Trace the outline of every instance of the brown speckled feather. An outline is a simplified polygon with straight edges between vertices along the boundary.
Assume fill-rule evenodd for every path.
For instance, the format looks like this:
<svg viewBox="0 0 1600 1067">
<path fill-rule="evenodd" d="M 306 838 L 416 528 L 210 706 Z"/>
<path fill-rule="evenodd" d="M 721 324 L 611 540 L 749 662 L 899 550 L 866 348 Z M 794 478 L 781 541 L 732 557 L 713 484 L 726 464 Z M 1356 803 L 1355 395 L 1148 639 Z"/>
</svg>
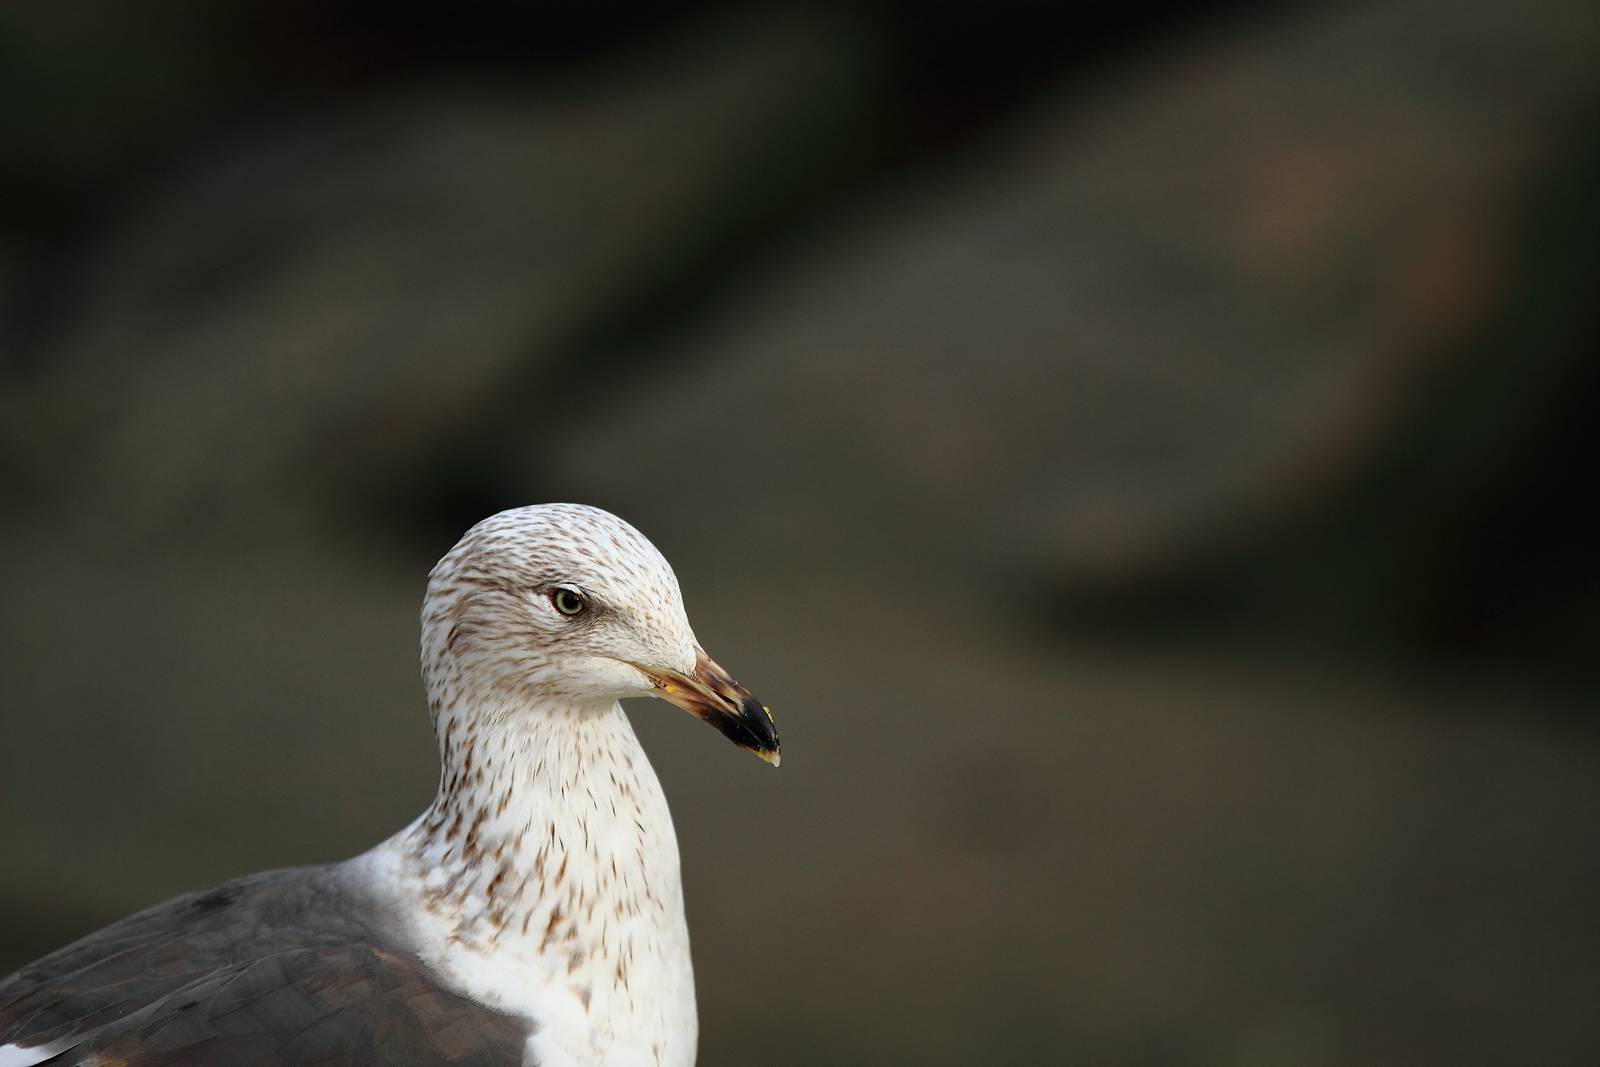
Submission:
<svg viewBox="0 0 1600 1067">
<path fill-rule="evenodd" d="M 0 1044 L 55 1050 L 49 1064 L 342 1065 L 414 1064 L 496 1065 L 521 1063 L 529 1025 L 439 986 L 420 961 L 383 932 L 383 910 L 345 889 L 328 867 L 264 873 L 167 901 L 68 946 L 0 982 Z"/>
</svg>

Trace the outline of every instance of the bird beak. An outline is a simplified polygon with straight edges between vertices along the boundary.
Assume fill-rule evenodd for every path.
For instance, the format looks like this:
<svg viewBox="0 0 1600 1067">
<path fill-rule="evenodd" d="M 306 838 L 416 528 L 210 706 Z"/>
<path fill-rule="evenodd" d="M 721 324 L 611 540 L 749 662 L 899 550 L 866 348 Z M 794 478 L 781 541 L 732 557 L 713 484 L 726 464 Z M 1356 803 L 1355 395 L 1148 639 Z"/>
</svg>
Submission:
<svg viewBox="0 0 1600 1067">
<path fill-rule="evenodd" d="M 656 695 L 687 711 L 711 725 L 736 744 L 776 767 L 780 763 L 779 740 L 770 711 L 702 650 L 697 649 L 697 661 L 693 675 L 686 675 L 673 670 L 635 665 L 651 682 Z"/>
</svg>

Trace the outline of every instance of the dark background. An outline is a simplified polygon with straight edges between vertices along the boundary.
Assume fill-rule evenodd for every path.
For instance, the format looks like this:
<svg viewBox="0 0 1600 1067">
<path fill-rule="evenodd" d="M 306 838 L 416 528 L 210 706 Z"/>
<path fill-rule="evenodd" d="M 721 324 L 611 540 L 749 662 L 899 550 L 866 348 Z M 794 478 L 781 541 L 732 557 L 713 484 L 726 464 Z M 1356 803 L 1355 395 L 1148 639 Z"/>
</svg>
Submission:
<svg viewBox="0 0 1600 1067">
<path fill-rule="evenodd" d="M 432 792 L 435 760 L 415 668 L 416 616 L 426 568 L 478 517 L 519 503 L 572 498 L 616 510 L 675 561 L 699 637 L 778 714 L 786 761 L 776 774 L 659 702 L 633 709 L 681 830 L 707 1065 L 1597 1063 L 1600 569 L 1594 472 L 1600 231 L 1600 12 L 1590 0 L 1291 5 L 927 4 L 463 7 L 423 20 L 371 3 L 12 3 L 0 5 L 0 678 L 0 972 L 149 901 L 257 868 L 343 858 L 406 823 Z"/>
</svg>

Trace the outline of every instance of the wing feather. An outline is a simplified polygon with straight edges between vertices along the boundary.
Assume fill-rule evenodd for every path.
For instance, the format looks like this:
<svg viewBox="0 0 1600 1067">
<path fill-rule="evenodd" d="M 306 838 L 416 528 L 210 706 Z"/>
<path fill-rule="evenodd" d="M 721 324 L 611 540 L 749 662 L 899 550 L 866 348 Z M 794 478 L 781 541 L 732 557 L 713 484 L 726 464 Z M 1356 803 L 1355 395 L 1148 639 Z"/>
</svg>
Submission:
<svg viewBox="0 0 1600 1067">
<path fill-rule="evenodd" d="M 327 1067 L 402 1064 L 467 1066 L 521 1063 L 530 1024 L 459 995 L 437 983 L 419 959 L 385 935 L 373 909 L 353 900 L 325 868 L 263 874 L 165 902 L 74 943 L 0 982 L 0 1044 L 54 1054 L 40 1063 L 141 1067 L 227 1064 L 248 1067 L 287 1064 Z"/>
</svg>

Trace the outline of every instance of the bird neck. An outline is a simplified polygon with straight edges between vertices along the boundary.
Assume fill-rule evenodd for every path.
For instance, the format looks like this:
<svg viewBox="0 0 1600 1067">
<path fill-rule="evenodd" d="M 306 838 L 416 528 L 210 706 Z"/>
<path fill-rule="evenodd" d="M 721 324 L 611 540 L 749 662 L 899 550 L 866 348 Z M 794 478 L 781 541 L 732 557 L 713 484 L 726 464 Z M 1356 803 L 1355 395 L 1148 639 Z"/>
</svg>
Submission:
<svg viewBox="0 0 1600 1067">
<path fill-rule="evenodd" d="M 675 835 L 662 789 L 621 707 L 615 703 L 588 707 L 529 706 L 440 710 L 438 721 L 442 765 L 438 794 L 422 816 L 371 854 L 380 877 L 398 888 L 419 955 L 469 994 L 489 1004 L 535 1017 L 550 1039 L 582 1058 L 585 1039 L 602 1051 L 621 1041 L 669 1046 L 692 1045 L 695 1028 L 691 970 Z"/>
</svg>

